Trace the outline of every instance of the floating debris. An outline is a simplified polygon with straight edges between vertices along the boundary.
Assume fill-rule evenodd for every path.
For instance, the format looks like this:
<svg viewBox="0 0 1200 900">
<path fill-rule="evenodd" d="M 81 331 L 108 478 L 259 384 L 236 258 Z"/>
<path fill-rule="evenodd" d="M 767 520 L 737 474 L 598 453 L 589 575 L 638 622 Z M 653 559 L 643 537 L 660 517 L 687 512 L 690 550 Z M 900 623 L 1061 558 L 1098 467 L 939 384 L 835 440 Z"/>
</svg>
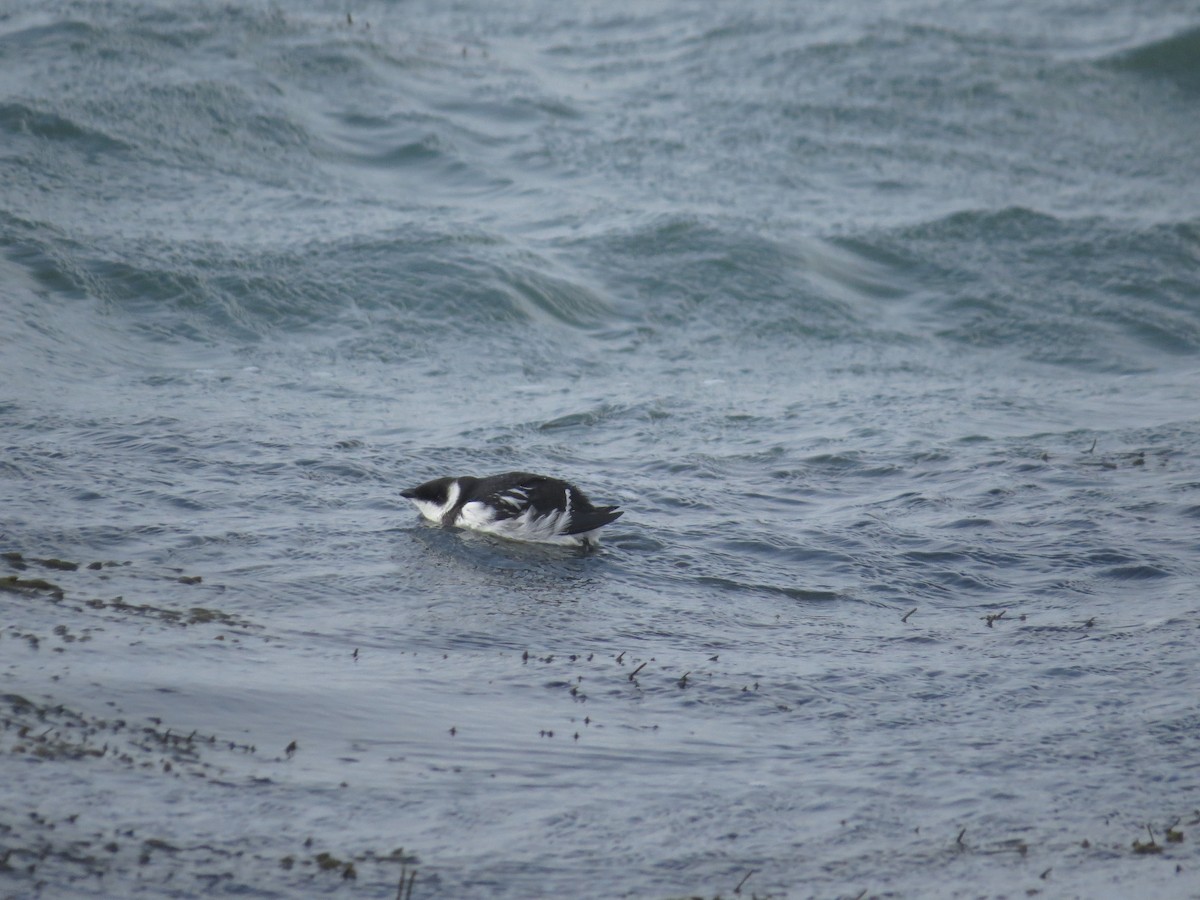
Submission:
<svg viewBox="0 0 1200 900">
<path fill-rule="evenodd" d="M 754 873 L 754 869 L 750 869 L 733 890 L 733 893 L 740 895 L 742 888 L 746 882 Z"/>
<path fill-rule="evenodd" d="M 63 599 L 65 595 L 63 589 L 58 585 L 40 578 L 24 579 L 14 576 L 0 577 L 0 591 L 6 591 L 16 593 L 32 594 L 42 592 L 48 593 L 52 599 L 57 601 Z"/>
<path fill-rule="evenodd" d="M 1153 830 L 1148 823 L 1145 827 L 1149 836 L 1149 841 L 1145 842 L 1135 839 L 1132 844 L 1134 854 L 1147 855 L 1159 854 L 1163 852 L 1162 846 L 1157 843 Z"/>
<path fill-rule="evenodd" d="M 319 868 L 326 871 L 341 868 L 346 864 L 341 861 L 327 852 L 320 852 L 313 858 Z"/>
</svg>

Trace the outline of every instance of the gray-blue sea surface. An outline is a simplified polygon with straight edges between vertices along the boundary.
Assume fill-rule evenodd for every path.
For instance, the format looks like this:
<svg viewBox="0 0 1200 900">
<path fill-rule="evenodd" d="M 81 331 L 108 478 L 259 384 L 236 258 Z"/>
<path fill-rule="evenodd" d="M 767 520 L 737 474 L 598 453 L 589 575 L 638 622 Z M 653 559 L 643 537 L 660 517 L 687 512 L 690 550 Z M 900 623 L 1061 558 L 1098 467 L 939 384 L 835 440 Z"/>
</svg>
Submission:
<svg viewBox="0 0 1200 900">
<path fill-rule="evenodd" d="M 691 2 L 162 2 L 10 0 L 0 6 L 0 823 L 0 894 L 6 897 L 342 896 L 435 898 L 920 896 L 1196 897 L 1200 835 L 1200 18 L 1193 2 Z M 436 476 L 515 470 L 553 473 L 626 510 L 595 554 L 516 544 L 424 525 L 398 490 Z"/>
</svg>

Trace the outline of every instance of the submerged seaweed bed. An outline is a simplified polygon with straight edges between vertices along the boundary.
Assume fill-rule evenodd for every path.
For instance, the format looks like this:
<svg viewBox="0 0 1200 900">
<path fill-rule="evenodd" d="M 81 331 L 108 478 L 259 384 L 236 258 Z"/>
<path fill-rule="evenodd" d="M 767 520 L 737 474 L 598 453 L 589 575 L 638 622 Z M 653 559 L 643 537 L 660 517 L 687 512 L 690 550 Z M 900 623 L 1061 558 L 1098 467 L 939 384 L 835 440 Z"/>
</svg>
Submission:
<svg viewBox="0 0 1200 900">
<path fill-rule="evenodd" d="M 7 623 L 0 635 L 6 665 L 0 677 L 0 776 L 23 789 L 0 793 L 0 868 L 7 896 L 192 896 L 199 893 L 304 896 L 315 894 L 408 898 L 445 895 L 444 871 L 403 846 L 351 846 L 332 821 L 301 834 L 290 819 L 277 815 L 280 805 L 296 814 L 351 794 L 349 782 L 325 783 L 314 797 L 310 772 L 296 772 L 308 742 L 274 740 L 249 728 L 227 733 L 203 725 L 193 709 L 171 703 L 172 687 L 144 684 L 137 698 L 89 679 L 105 669 L 81 665 L 76 654 L 105 654 L 150 643 L 220 643 L 230 654 L 253 653 L 288 640 L 212 605 L 229 586 L 176 570 L 145 570 L 131 562 L 76 563 L 9 552 L 2 556 L 13 573 L 0 578 Z M 976 838 L 966 826 L 954 834 L 924 834 L 914 825 L 913 836 L 929 866 L 953 865 L 957 858 L 1034 860 L 1023 894 L 1056 896 L 1053 879 L 1056 868 L 1104 867 L 1122 859 L 1153 857 L 1173 866 L 1181 877 L 1194 866 L 1193 831 L 1200 823 L 1200 809 L 1185 801 L 1155 821 L 1135 825 L 1117 811 L 1080 829 L 1072 839 L 1038 837 L 1037 823 L 1014 824 L 1011 838 Z M 705 657 L 687 671 L 627 653 L 536 654 L 505 653 L 496 667 L 542 670 L 546 689 L 577 707 L 565 729 L 541 728 L 538 739 L 578 744 L 590 729 L 605 727 L 587 712 L 590 691 L 641 703 L 648 696 L 698 692 L 694 702 L 712 702 L 712 694 L 734 691 L 786 713 L 792 710 L 757 681 L 737 685 L 721 670 L 719 653 Z M 826 896 L 806 889 L 754 891 L 755 869 L 748 868 L 737 882 L 692 898 Z M 980 628 L 998 629 L 1024 621 L 1026 616 L 1005 610 L 980 617 Z M 137 712 L 154 693 L 166 698 L 159 715 Z M 463 774 L 465 756 L 455 765 L 424 761 L 431 770 Z M 244 814 L 263 800 L 272 811 L 257 823 Z M 421 829 L 408 822 L 395 830 L 418 843 Z M 460 728 L 452 725 L 442 740 L 461 740 Z M 153 599 L 132 603 L 113 589 Z M 357 666 L 364 655 L 355 647 L 346 662 Z M 337 736 L 337 720 L 324 722 L 322 730 Z M 896 896 L 864 888 L 858 897 Z M 341 768 L 352 772 L 355 758 L 342 756 Z M 1090 619 L 1074 626 L 1085 631 L 1096 624 Z M 907 624 L 917 609 L 909 609 L 900 619 Z M 90 673 L 81 685 L 77 669 Z"/>
<path fill-rule="evenodd" d="M 297 842 L 248 840 L 243 824 L 231 818 L 216 835 L 189 826 L 190 806 L 227 805 L 229 791 L 279 785 L 277 770 L 297 753 L 296 742 L 267 751 L 240 735 L 234 738 L 172 724 L 168 702 L 163 715 L 127 715 L 99 682 L 68 703 L 75 654 L 89 645 L 140 644 L 185 629 L 190 640 L 221 642 L 234 649 L 245 640 L 271 642 L 257 625 L 208 605 L 186 605 L 188 587 L 202 584 L 202 577 L 175 572 L 139 573 L 130 562 L 94 562 L 85 566 L 53 558 L 28 558 L 10 551 L 0 557 L 17 573 L 0 577 L 0 598 L 8 621 L 0 635 L 6 660 L 3 682 L 24 681 L 26 694 L 0 690 L 0 764 L 9 789 L 0 796 L 0 896 L 193 896 L 198 893 L 248 890 L 254 893 L 307 895 L 361 880 L 367 896 L 379 896 L 382 885 L 411 894 L 416 882 L 418 858 L 402 848 L 331 851 L 319 833 Z M 91 595 L 117 584 L 154 595 L 156 602 L 133 603 L 106 590 L 102 599 Z M 146 805 L 141 816 L 108 804 L 113 791 L 140 797 Z M 34 574 L 38 569 L 55 572 L 56 581 Z"/>
</svg>

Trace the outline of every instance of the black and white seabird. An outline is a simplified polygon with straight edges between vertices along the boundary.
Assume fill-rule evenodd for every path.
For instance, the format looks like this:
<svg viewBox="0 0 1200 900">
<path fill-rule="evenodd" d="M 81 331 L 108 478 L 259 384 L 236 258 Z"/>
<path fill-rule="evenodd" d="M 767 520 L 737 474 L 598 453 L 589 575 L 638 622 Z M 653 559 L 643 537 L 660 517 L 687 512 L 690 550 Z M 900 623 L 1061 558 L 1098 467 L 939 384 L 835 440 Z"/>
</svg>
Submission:
<svg viewBox="0 0 1200 900">
<path fill-rule="evenodd" d="M 598 545 L 598 529 L 616 520 L 623 512 L 614 506 L 595 507 L 580 489 L 562 480 L 524 472 L 509 473 L 481 478 L 468 476 L 439 478 L 400 492 L 402 496 L 411 500 L 425 519 L 442 525 L 468 528 L 514 540 L 586 547 Z"/>
</svg>

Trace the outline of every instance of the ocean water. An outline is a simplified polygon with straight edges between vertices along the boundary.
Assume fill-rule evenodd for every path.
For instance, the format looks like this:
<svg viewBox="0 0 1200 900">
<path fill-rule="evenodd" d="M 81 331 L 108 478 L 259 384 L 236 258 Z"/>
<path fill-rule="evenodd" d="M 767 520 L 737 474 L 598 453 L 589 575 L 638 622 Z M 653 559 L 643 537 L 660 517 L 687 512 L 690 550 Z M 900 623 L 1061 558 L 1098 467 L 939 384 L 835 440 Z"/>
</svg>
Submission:
<svg viewBox="0 0 1200 900">
<path fill-rule="evenodd" d="M 81 2 L 0 3 L 0 845 L 0 897 L 507 897 L 1198 897 L 1200 820 L 1200 21 L 1193 2 L 692 2 Z M 595 554 L 525 546 L 429 527 L 397 492 L 434 476 L 514 470 L 557 474 L 627 511 Z"/>
</svg>

